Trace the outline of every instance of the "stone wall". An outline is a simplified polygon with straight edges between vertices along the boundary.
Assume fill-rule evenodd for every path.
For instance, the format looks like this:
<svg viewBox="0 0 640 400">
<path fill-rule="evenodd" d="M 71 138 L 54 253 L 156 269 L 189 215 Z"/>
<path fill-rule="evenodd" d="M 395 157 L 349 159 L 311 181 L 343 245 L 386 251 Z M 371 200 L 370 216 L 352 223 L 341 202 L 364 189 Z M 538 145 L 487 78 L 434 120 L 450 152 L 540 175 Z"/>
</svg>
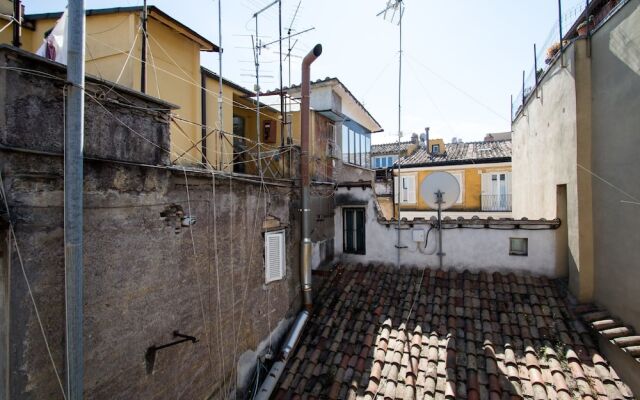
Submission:
<svg viewBox="0 0 640 400">
<path fill-rule="evenodd" d="M 109 102 L 113 115 L 104 115 L 102 106 L 87 100 L 87 153 L 95 155 L 84 164 L 84 399 L 113 399 L 218 398 L 235 391 L 242 393 L 252 380 L 256 357 L 273 347 L 274 351 L 300 305 L 298 262 L 299 237 L 298 196 L 288 182 L 261 184 L 179 167 L 142 165 L 158 159 L 160 165 L 167 160 L 159 146 L 142 147 L 111 121 L 114 115 L 137 126 L 140 132 L 166 144 L 169 130 L 168 120 L 156 112 L 130 111 L 130 106 Z M 10 332 L 7 345 L 0 350 L 9 354 L 8 398 L 31 399 L 53 399 L 62 397 L 21 269 L 20 254 L 55 365 L 64 383 L 64 332 L 63 159 L 60 155 L 61 93 L 53 80 L 2 69 L 0 78 L 13 84 L 0 86 L 0 117 L 15 121 L 0 133 L 0 170 L 11 214 L 0 207 L 0 239 L 8 239 L 8 220 L 14 225 L 16 237 L 0 255 L 2 286 L 11 289 L 8 301 L 0 304 L 2 332 Z M 270 228 L 286 229 L 286 279 L 265 285 L 263 223 L 268 218 Z M 15 112 L 13 85 L 24 88 L 37 110 L 45 95 L 50 109 L 24 122 L 6 112 Z M 174 341 L 173 331 L 197 337 L 197 343 L 188 342 L 157 351 L 153 369 L 145 357 L 148 347 Z M 129 98 L 138 107 L 158 109 L 167 106 L 152 99 L 115 88 L 108 96 Z M 30 68 L 61 68 L 36 60 Z M 0 60 L 11 56 L 20 61 L 20 53 L 1 51 Z M 107 140 L 111 134 L 123 135 L 117 140 Z"/>
</svg>

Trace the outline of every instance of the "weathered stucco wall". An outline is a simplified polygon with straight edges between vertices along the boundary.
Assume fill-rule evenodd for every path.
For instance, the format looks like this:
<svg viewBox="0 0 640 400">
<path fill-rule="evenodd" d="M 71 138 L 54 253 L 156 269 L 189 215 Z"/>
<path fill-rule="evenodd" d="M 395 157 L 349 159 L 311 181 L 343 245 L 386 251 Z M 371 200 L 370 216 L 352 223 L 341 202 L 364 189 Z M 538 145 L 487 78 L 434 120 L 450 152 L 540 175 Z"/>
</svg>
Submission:
<svg viewBox="0 0 640 400">
<path fill-rule="evenodd" d="M 591 299 L 593 291 L 593 242 L 591 224 L 590 175 L 578 166 L 590 165 L 591 146 L 588 101 L 590 95 L 588 71 L 588 65 L 585 61 L 586 43 L 581 39 L 567 47 L 562 57 L 554 62 L 541 80 L 533 96 L 513 123 L 513 180 L 513 218 L 554 218 L 566 208 L 566 239 L 560 239 L 559 243 L 566 242 L 568 247 L 565 267 L 568 271 L 570 289 L 579 300 L 584 301 Z M 560 204 L 559 192 L 564 191 L 566 185 L 566 204 Z"/>
<path fill-rule="evenodd" d="M 556 230 L 550 229 L 533 230 L 517 229 L 491 229 L 479 228 L 459 229 L 443 229 L 443 248 L 446 255 L 443 260 L 443 267 L 460 270 L 483 271 L 522 272 L 553 277 L 561 276 L 561 271 L 556 264 L 555 255 Z M 352 188 L 351 190 L 340 188 L 336 195 L 339 206 L 336 210 L 335 220 L 336 230 L 335 245 L 337 256 L 347 262 L 360 263 L 379 262 L 397 264 L 397 230 L 395 224 L 388 225 L 379 223 L 377 213 L 370 189 Z M 343 253 L 342 208 L 352 206 L 366 206 L 366 255 L 360 255 Z M 427 249 L 412 240 L 412 229 L 428 230 L 429 225 L 416 225 L 412 228 L 407 224 L 402 224 L 401 244 L 408 247 L 401 250 L 401 265 L 438 266 L 438 257 L 434 251 L 437 240 L 437 231 L 433 229 L 429 235 Z M 509 256 L 509 241 L 511 237 L 528 238 L 529 256 Z"/>
<path fill-rule="evenodd" d="M 93 101 L 86 100 L 86 153 L 92 157 L 84 163 L 84 399 L 116 399 L 215 398 L 250 385 L 257 355 L 276 345 L 300 306 L 298 262 L 299 237 L 298 198 L 287 183 L 278 186 L 237 180 L 211 174 L 162 165 L 144 165 L 166 163 L 170 123 L 160 112 L 141 112 L 140 108 L 162 109 L 168 105 L 118 88 L 100 100 L 112 114 Z M 56 80 L 5 69 L 0 71 L 0 119 L 0 169 L 11 217 L 0 206 L 0 241 L 8 236 L 8 220 L 14 225 L 16 240 L 0 257 L 2 286 L 10 288 L 10 298 L 0 304 L 0 338 L 9 330 L 9 343 L 1 342 L 0 353 L 9 354 L 9 398 L 30 400 L 62 398 L 21 269 L 18 247 L 55 364 L 64 382 L 64 277 L 62 120 L 62 94 Z M 265 285 L 263 220 L 272 216 L 286 232 L 286 279 Z M 0 61 L 58 75 L 65 73 L 61 67 L 4 49 L 0 53 Z M 173 342 L 173 331 L 197 337 L 198 343 L 184 343 L 158 351 L 152 373 L 144 359 L 148 347 Z M 135 133 L 120 128 L 123 123 L 134 127 L 149 141 L 137 140 Z M 196 219 L 195 225 L 182 226 L 180 212 Z M 87 92 L 92 93 L 98 83 L 90 81 Z M 114 97 L 127 104 L 114 104 Z"/>
<path fill-rule="evenodd" d="M 638 230 L 640 223 L 640 205 L 622 201 L 637 202 L 640 197 L 640 136 L 637 131 L 640 124 L 640 59 L 640 1 L 635 0 L 628 3 L 601 28 L 592 35 L 592 77 L 593 99 L 592 113 L 593 135 L 593 159 L 592 170 L 599 178 L 593 178 L 593 210 L 595 266 L 595 301 L 604 305 L 615 315 L 640 331 L 640 305 L 637 295 L 637 285 L 640 280 L 640 234 Z"/>
</svg>

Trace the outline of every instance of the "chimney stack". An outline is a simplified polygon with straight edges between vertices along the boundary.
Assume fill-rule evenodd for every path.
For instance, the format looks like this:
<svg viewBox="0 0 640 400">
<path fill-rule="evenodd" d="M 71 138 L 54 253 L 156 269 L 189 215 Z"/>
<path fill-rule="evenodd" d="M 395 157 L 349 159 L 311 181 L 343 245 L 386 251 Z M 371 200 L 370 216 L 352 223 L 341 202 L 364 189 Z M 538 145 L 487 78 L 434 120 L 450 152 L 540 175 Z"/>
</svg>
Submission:
<svg viewBox="0 0 640 400">
<path fill-rule="evenodd" d="M 426 138 L 425 145 L 427 149 L 427 153 L 430 153 L 431 151 L 429 144 L 429 137 L 430 127 L 426 127 L 425 130 L 425 134 Z"/>
</svg>

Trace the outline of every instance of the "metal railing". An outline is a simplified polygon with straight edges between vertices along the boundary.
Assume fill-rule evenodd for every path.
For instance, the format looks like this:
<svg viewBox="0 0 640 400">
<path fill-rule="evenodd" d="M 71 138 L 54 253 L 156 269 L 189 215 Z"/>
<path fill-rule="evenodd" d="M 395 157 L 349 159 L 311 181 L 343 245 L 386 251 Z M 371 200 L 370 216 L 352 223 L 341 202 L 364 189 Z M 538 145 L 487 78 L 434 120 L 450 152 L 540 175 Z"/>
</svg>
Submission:
<svg viewBox="0 0 640 400">
<path fill-rule="evenodd" d="M 539 80 L 562 52 L 566 41 L 566 36 L 573 27 L 575 23 L 594 0 L 558 0 L 558 18 L 543 41 L 533 45 L 533 64 L 530 68 L 529 72 L 522 70 L 522 83 L 520 88 L 516 95 L 511 95 L 511 120 L 514 121 L 521 111 L 529 96 L 533 93 L 539 82 Z"/>
<path fill-rule="evenodd" d="M 481 211 L 512 211 L 512 198 L 511 194 L 505 194 L 503 195 L 481 195 Z"/>
</svg>

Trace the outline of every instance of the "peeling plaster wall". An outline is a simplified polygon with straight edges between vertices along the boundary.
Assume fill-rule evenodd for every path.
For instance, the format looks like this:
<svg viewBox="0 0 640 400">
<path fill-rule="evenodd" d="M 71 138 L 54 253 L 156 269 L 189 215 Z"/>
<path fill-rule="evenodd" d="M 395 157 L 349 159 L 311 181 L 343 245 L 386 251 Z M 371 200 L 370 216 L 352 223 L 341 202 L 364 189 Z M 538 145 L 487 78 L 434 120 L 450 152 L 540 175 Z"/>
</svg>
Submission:
<svg viewBox="0 0 640 400">
<path fill-rule="evenodd" d="M 511 229 L 505 230 L 475 228 L 473 229 L 447 229 L 443 231 L 443 248 L 446 255 L 443 260 L 443 267 L 460 270 L 481 271 L 520 272 L 551 277 L 561 276 L 555 260 L 555 251 L 556 230 L 549 229 L 539 230 Z M 351 190 L 340 188 L 337 193 L 337 200 L 340 205 L 336 211 L 335 221 L 336 229 L 335 245 L 337 257 L 346 262 L 359 263 L 381 262 L 393 264 L 397 264 L 397 224 L 387 225 L 378 222 L 378 217 L 372 197 L 371 189 L 352 188 Z M 366 207 L 366 255 L 360 255 L 343 253 L 342 208 L 350 205 Z M 437 241 L 437 232 L 434 228 L 430 234 L 426 251 L 421 245 L 422 253 L 412 238 L 412 229 L 428 230 L 428 225 L 415 225 L 413 229 L 403 223 L 401 235 L 401 244 L 409 248 L 401 249 L 401 264 L 438 267 L 438 256 L 423 254 L 433 252 Z M 509 256 L 509 237 L 528 238 L 529 256 Z"/>
<path fill-rule="evenodd" d="M 233 180 L 203 172 L 194 172 L 135 164 L 169 161 L 167 155 L 152 144 L 129 137 L 97 103 L 86 101 L 86 151 L 91 157 L 108 158 L 112 161 L 84 160 L 84 399 L 191 399 L 218 398 L 236 390 L 242 395 L 253 359 L 266 349 L 265 342 L 273 332 L 273 346 L 300 307 L 299 260 L 299 199 L 289 186 L 269 186 L 270 202 L 261 184 Z M 2 69 L 0 78 L 11 85 L 0 85 L 0 118 L 7 122 L 0 129 L 0 145 L 22 149 L 0 149 L 0 168 L 20 251 L 55 364 L 64 382 L 64 326 L 63 158 L 59 154 L 62 136 L 62 95 L 55 81 Z M 2 283 L 10 287 L 8 324 L 3 319 L 0 333 L 10 329 L 10 341 L 0 349 L 10 356 L 9 398 L 28 400 L 62 398 L 21 270 L 15 244 L 5 262 L 0 262 Z M 265 286 L 263 220 L 269 215 L 286 231 L 286 278 Z M 168 145 L 169 122 L 158 113 L 131 111 L 130 107 L 109 103 L 108 107 L 121 121 L 134 125 L 157 146 Z M 197 337 L 198 343 L 187 342 L 158 351 L 152 373 L 147 368 L 144 355 L 149 347 L 173 342 L 175 331 Z M 54 74 L 63 73 L 62 67 L 2 51 L 0 61 L 11 60 L 13 66 L 27 65 Z M 144 108 L 168 107 L 150 98 L 115 88 L 110 95 Z M 17 101 L 24 101 L 29 118 L 18 118 L 8 113 Z M 183 226 L 178 210 L 196 219 L 195 226 Z M 36 113 L 43 102 L 47 101 L 48 109 Z M 94 90 L 96 82 L 88 81 L 87 90 Z M 0 206 L 0 227 L 5 214 Z M 122 135 L 121 140 L 113 141 L 113 134 Z M 48 154 L 28 153 L 35 150 Z"/>
</svg>

